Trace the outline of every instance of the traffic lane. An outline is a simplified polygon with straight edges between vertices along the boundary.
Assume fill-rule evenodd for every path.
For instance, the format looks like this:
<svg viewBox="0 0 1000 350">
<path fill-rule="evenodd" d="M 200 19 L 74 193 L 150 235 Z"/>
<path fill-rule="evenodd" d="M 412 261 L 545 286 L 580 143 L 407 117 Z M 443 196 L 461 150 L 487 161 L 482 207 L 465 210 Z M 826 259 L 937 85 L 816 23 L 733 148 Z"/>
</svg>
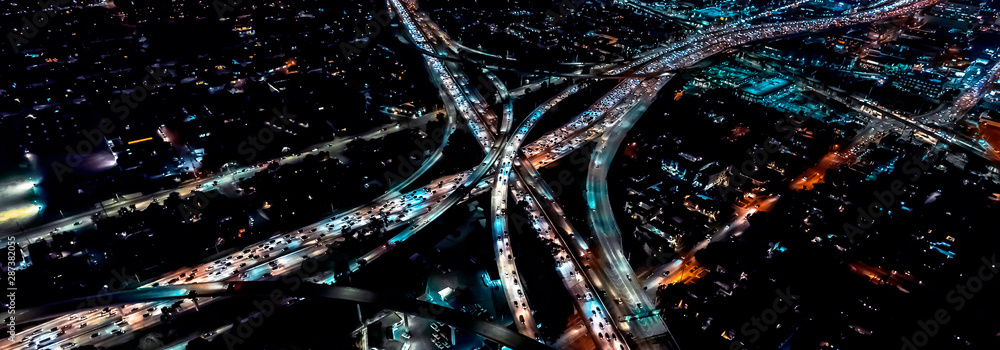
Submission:
<svg viewBox="0 0 1000 350">
<path fill-rule="evenodd" d="M 92 215 L 102 211 L 115 212 L 119 209 L 135 205 L 138 210 L 143 210 L 155 201 L 161 203 L 169 197 L 172 192 L 182 193 L 182 198 L 187 198 L 193 190 L 206 191 L 211 189 L 215 180 L 220 182 L 219 187 L 235 184 L 234 174 L 238 174 L 241 180 L 248 178 L 256 172 L 265 169 L 258 164 L 250 166 L 240 167 L 231 173 L 221 174 L 199 179 L 193 179 L 182 182 L 177 188 L 160 191 L 134 198 L 121 201 L 107 205 L 102 209 L 98 208 L 26 230 L 25 233 L 14 235 L 19 241 L 28 242 L 39 239 L 51 239 L 51 231 L 62 232 L 87 228 L 93 225 Z M 276 160 L 282 164 L 293 164 L 301 161 L 306 155 L 326 151 L 333 153 L 341 152 L 353 140 L 362 138 L 369 139 L 381 138 L 389 134 L 403 130 L 399 123 L 384 125 L 380 128 L 376 128 L 366 133 L 342 139 L 336 139 L 330 142 L 313 145 L 298 153 L 269 160 Z M 407 121 L 408 128 L 423 126 L 441 110 L 427 113 L 413 121 Z M 317 152 L 309 151 L 316 148 Z M 388 131 L 381 131 L 384 127 Z"/>
<path fill-rule="evenodd" d="M 224 257 L 212 262 L 201 265 L 196 269 L 204 269 L 201 271 L 215 270 L 219 269 L 211 266 L 228 262 L 234 267 L 217 270 L 223 272 L 216 277 L 204 276 L 198 281 L 217 279 L 234 279 L 231 274 L 231 271 L 237 271 L 242 263 L 252 264 L 254 259 L 248 257 L 252 254 L 242 253 L 234 253 L 234 254 Z M 298 243 L 279 234 L 275 236 L 269 241 L 261 241 L 259 245 L 268 244 L 275 244 L 276 247 L 291 247 Z M 146 287 L 152 286 L 155 283 L 163 283 L 168 282 L 174 279 L 180 280 L 189 268 L 183 268 L 174 273 L 166 276 L 155 281 L 158 282 L 149 283 Z M 35 329 L 46 329 L 52 327 L 47 324 L 42 324 Z M 452 178 L 456 178 L 461 179 L 461 176 L 444 177 L 441 181 L 448 180 Z M 322 223 L 306 226 L 315 228 L 320 227 Z M 259 265 L 251 265 L 251 269 L 254 266 L 263 266 L 264 262 L 269 260 L 262 260 Z M 364 222 L 358 222 L 353 227 L 358 227 L 364 224 Z M 144 311 L 150 305 L 140 305 Z M 155 308 L 166 306 L 162 304 L 155 304 Z M 289 233 L 284 235 L 290 237 L 294 234 Z M 237 258 L 240 254 L 245 256 L 242 258 Z M 426 192 L 429 186 L 422 189 Z M 329 235 L 330 239 L 337 235 Z M 279 255 L 273 259 L 281 258 Z M 364 210 L 366 208 L 362 208 L 359 212 Z M 313 254 L 322 253 L 318 251 Z"/>
<path fill-rule="evenodd" d="M 622 300 L 621 296 L 613 286 L 614 279 L 608 274 L 614 270 L 609 267 L 606 261 L 600 259 L 600 255 L 591 252 L 580 234 L 576 233 L 572 225 L 566 220 L 558 203 L 548 197 L 542 197 L 546 201 L 545 206 L 552 214 L 546 217 L 560 222 L 555 225 L 563 229 L 555 231 L 561 238 L 563 242 L 571 242 L 570 249 L 580 264 L 583 264 L 582 271 L 596 290 L 601 291 L 610 298 L 601 297 L 601 293 L 592 294 L 592 298 L 612 301 L 607 303 L 601 302 L 614 317 L 614 321 L 619 332 L 626 331 L 635 327 L 627 322 L 623 321 L 626 316 L 631 314 L 631 310 Z M 538 183 L 534 175 L 538 173 L 531 167 L 523 167 L 520 174 L 527 184 L 534 184 L 535 190 L 544 193 L 551 190 L 543 183 Z"/>
<path fill-rule="evenodd" d="M 589 281 L 582 278 L 582 269 L 564 244 L 561 238 L 555 234 L 554 229 L 548 219 L 542 212 L 534 198 L 530 196 L 521 180 L 518 177 L 510 191 L 514 197 L 528 202 L 529 216 L 538 235 L 555 243 L 560 249 L 554 253 L 553 259 L 557 262 L 557 271 L 562 277 L 563 284 L 574 298 L 574 303 L 580 313 L 586 317 L 584 324 L 589 330 L 595 344 L 602 349 L 614 350 L 618 339 L 624 340 L 608 316 L 603 313 L 606 309 L 602 303 L 596 299 L 592 301 L 582 299 L 586 295 L 594 295 L 594 291 L 588 287 Z M 605 342 L 603 334 L 613 335 L 613 339 Z M 604 330 L 604 322 L 607 322 L 608 330 Z M 622 343 L 621 348 L 628 347 Z"/>
</svg>

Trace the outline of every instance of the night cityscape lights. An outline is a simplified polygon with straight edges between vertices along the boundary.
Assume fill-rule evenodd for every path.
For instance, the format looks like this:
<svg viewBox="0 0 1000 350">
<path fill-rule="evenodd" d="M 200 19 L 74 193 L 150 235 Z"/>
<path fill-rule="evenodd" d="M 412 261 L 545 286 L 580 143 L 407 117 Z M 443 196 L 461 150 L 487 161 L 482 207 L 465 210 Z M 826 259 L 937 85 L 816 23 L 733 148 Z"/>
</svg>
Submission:
<svg viewBox="0 0 1000 350">
<path fill-rule="evenodd" d="M 1 4 L 6 42 L 0 46 L 0 148 L 0 230 L 6 238 L 3 350 L 121 349 L 226 350 L 258 349 L 475 350 L 999 349 L 1000 303 L 995 297 L 1000 239 L 993 221 L 1000 213 L 1000 3 L 982 0 L 543 0 L 374 0 L 370 1 L 254 0 L 60 0 Z"/>
</svg>

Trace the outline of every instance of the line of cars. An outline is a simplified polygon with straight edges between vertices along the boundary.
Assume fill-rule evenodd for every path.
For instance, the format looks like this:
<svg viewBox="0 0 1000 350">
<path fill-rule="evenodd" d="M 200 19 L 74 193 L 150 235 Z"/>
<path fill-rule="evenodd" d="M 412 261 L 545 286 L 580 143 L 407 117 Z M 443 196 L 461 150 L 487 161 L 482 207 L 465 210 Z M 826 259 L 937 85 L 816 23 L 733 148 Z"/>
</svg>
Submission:
<svg viewBox="0 0 1000 350">
<path fill-rule="evenodd" d="M 43 349 L 54 350 L 56 347 L 49 347 L 61 336 L 66 335 L 67 331 L 75 327 L 71 324 L 66 324 L 46 330 L 39 328 L 21 339 L 20 343 L 24 344 L 24 348 L 35 349 Z M 118 336 L 126 333 L 123 327 L 129 324 L 127 320 L 121 319 L 112 324 L 114 328 L 108 331 L 108 334 L 112 336 Z M 111 318 L 118 316 L 117 308 L 106 307 L 100 311 L 99 316 Z M 73 314 L 66 317 L 67 321 L 84 321 L 88 319 L 87 315 L 79 315 Z M 57 347 L 59 349 L 69 349 L 77 345 L 73 342 L 66 342 Z M 101 331 L 90 334 L 90 338 L 97 338 L 101 336 Z M 87 327 L 89 323 L 83 322 L 77 328 L 82 329 Z"/>
</svg>

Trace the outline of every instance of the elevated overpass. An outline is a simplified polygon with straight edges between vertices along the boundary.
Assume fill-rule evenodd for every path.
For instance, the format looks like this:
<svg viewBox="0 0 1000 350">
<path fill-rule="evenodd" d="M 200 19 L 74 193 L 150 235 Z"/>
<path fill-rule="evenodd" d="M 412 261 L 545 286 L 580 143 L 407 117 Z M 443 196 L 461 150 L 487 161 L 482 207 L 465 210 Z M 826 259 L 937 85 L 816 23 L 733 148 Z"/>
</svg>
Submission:
<svg viewBox="0 0 1000 350">
<path fill-rule="evenodd" d="M 114 306 L 155 301 L 228 296 L 243 296 L 269 298 L 278 293 L 285 297 L 316 298 L 345 301 L 368 304 L 442 322 L 476 334 L 513 349 L 522 350 L 553 350 L 550 347 L 496 324 L 478 319 L 470 315 L 453 309 L 414 299 L 352 287 L 304 283 L 294 287 L 286 283 L 274 281 L 240 281 L 236 282 L 217 282 L 164 286 L 123 291 L 61 301 L 25 310 L 15 315 L 18 322 L 22 324 L 50 319 L 78 311 L 80 305 Z"/>
</svg>

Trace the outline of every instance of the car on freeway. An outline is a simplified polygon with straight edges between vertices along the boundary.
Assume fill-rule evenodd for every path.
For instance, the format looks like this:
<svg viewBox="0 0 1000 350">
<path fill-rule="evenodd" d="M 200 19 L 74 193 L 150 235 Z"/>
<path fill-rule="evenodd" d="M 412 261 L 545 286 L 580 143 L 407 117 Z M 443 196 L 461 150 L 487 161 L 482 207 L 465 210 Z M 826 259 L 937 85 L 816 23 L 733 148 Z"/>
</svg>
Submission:
<svg viewBox="0 0 1000 350">
<path fill-rule="evenodd" d="M 47 345 L 52 343 L 56 338 L 55 336 L 51 336 L 47 338 L 39 341 L 36 347 L 39 348 L 41 348 Z"/>
</svg>

